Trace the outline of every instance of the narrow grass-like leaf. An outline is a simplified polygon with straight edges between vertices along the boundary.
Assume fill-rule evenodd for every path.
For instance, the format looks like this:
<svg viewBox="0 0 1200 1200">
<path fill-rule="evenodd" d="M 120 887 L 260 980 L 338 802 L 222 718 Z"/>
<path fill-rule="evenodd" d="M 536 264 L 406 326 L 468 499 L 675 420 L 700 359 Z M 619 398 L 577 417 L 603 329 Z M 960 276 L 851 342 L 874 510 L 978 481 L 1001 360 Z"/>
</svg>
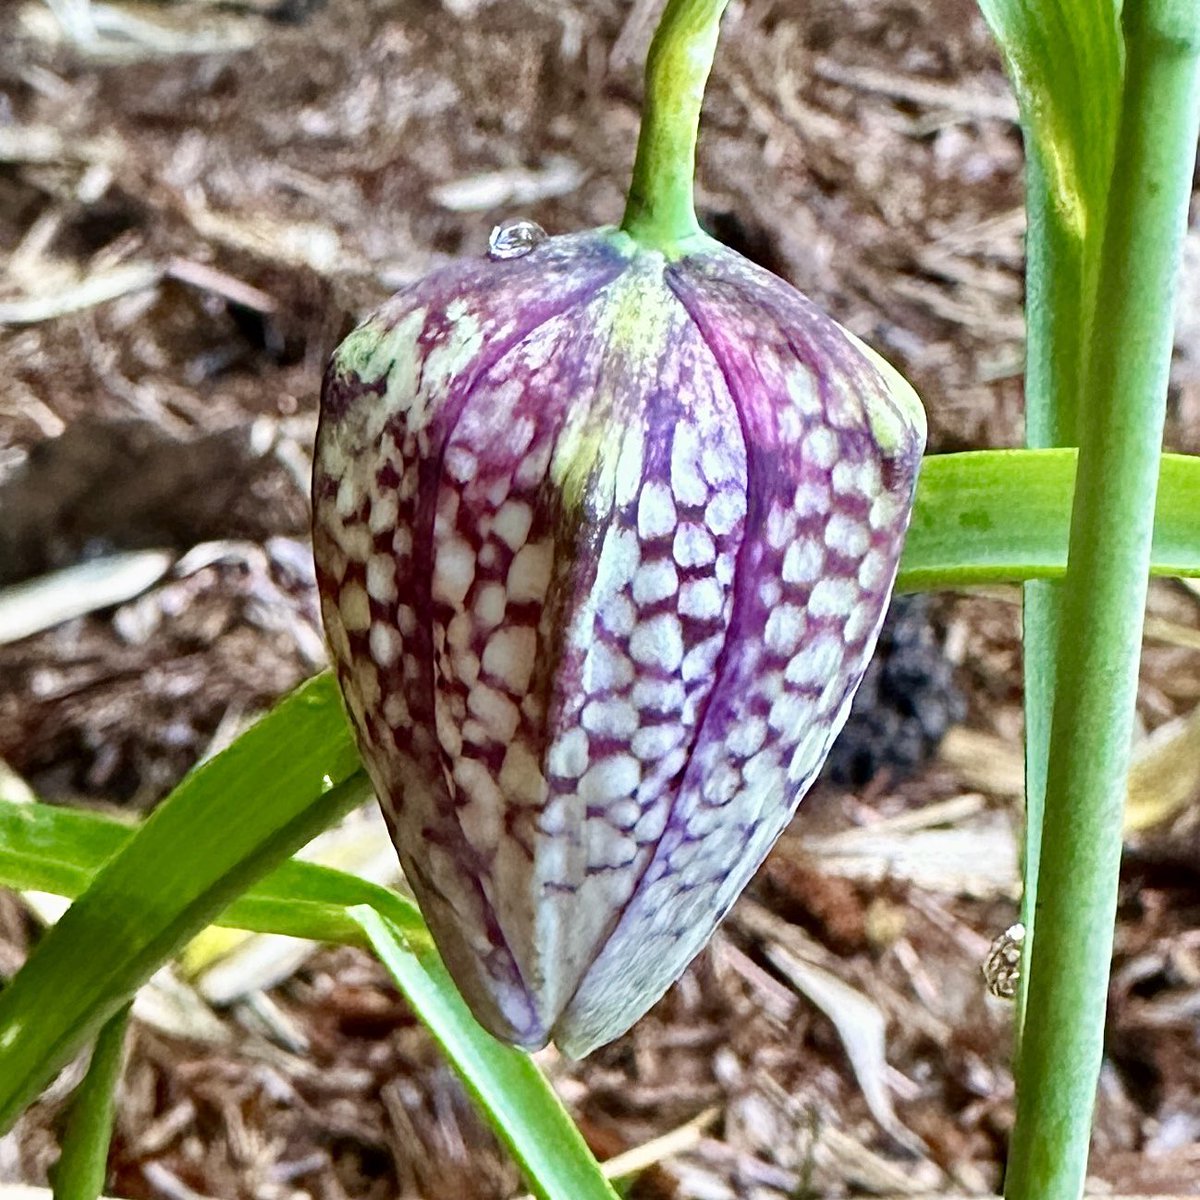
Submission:
<svg viewBox="0 0 1200 1200">
<path fill-rule="evenodd" d="M 527 1055 L 500 1045 L 477 1025 L 437 956 L 414 903 L 392 891 L 333 869 L 293 860 L 277 868 L 216 918 L 215 924 L 363 946 L 372 945 L 362 919 L 367 910 L 388 928 L 389 946 L 400 946 L 405 957 L 403 990 L 444 1049 L 501 1138 L 512 1147 L 540 1195 L 612 1199 L 612 1190 L 597 1190 L 595 1162 L 551 1090 Z M 0 803 L 0 883 L 73 895 L 86 888 L 105 860 L 134 839 L 136 831 L 111 818 L 39 805 Z"/>
<path fill-rule="evenodd" d="M 449 1056 L 501 1138 L 510 1145 L 541 1195 L 612 1199 L 612 1190 L 596 1190 L 594 1161 L 551 1090 L 527 1055 L 500 1045 L 475 1023 L 436 954 L 414 903 L 392 891 L 335 870 L 308 863 L 289 860 L 215 918 L 220 925 L 367 946 L 375 940 L 364 927 L 364 913 L 371 913 L 395 952 L 390 969 L 398 962 L 403 990 Z M 111 818 L 50 807 L 0 802 L 0 883 L 74 895 L 86 888 L 106 860 L 134 841 L 136 831 Z"/>
<path fill-rule="evenodd" d="M 324 675 L 299 689 L 228 749 L 193 772 L 102 869 L 91 886 L 41 942 L 29 960 L 0 995 L 0 1129 L 7 1128 L 25 1106 L 156 969 L 248 887 L 366 796 L 357 772 L 358 760 L 332 679 Z"/>
<path fill-rule="evenodd" d="M 425 928 L 414 901 L 389 889 L 326 866 L 293 859 L 285 862 L 213 918 L 212 924 L 259 933 L 280 934 L 334 943 L 366 945 L 360 926 L 345 913 L 353 905 L 370 904 L 410 936 L 422 936 Z M 22 804 L 0 801 L 0 885 L 22 890 L 44 891 L 74 899 L 85 892 L 105 862 L 134 837 L 137 828 L 103 815 L 40 804 Z"/>
<path fill-rule="evenodd" d="M 130 1007 L 126 1005 L 105 1024 L 98 1035 L 87 1072 L 71 1100 L 70 1114 L 60 1156 L 53 1172 L 53 1200 L 96 1200 L 103 1193 L 116 1101 L 116 1092 L 120 1079 Z"/>
<path fill-rule="evenodd" d="M 902 592 L 1062 576 L 1064 569 L 1077 454 L 1074 450 L 987 451 L 929 457 L 923 466 L 916 505 L 897 585 Z M 0 801 L 0 886 L 48 891 L 75 899 L 85 891 L 101 867 L 133 837 L 137 827 L 98 814 L 62 808 Z M 244 895 L 213 922 L 233 927 L 334 941 L 355 941 L 357 926 L 343 915 L 345 907 L 362 902 L 374 905 L 406 929 L 420 920 L 412 903 L 383 888 L 313 864 L 288 861 Z M 1200 575 L 1200 457 L 1165 455 L 1162 464 L 1152 550 L 1152 571 L 1164 575 Z M 330 710 L 326 736 L 336 737 L 345 724 L 340 711 Z"/>
<path fill-rule="evenodd" d="M 73 899 L 84 893 L 103 864 L 135 834 L 136 826 L 93 813 L 47 805 L 0 801 L 0 885 L 15 889 L 44 891 Z"/>
<path fill-rule="evenodd" d="M 1120 5 L 1112 0 L 978 0 L 1004 55 L 1021 111 L 1028 163 L 1027 206 L 1029 212 L 1027 312 L 1027 444 L 1035 448 L 1074 444 L 1082 394 L 1083 367 L 1094 301 L 1120 107 L 1122 80 L 1122 47 L 1118 24 Z"/>
<path fill-rule="evenodd" d="M 581 1135 L 543 1075 L 526 1053 L 502 1045 L 478 1025 L 456 990 L 435 949 L 428 943 L 414 943 L 371 907 L 360 907 L 351 911 L 403 993 L 418 1012 L 465 1085 L 521 1167 L 536 1195 L 543 1200 L 616 1200 L 617 1194 L 605 1179 Z"/>
<path fill-rule="evenodd" d="M 63 923 L 74 935 L 68 942 L 58 930 L 0 1001 L 0 1110 L 9 1120 L 51 1068 L 37 1068 L 29 1039 L 12 1036 L 55 980 L 71 979 L 67 996 L 82 1028 L 91 1029 L 208 919 L 233 927 L 345 943 L 363 943 L 362 923 L 348 913 L 350 907 L 369 905 L 425 956 L 433 953 L 414 904 L 387 889 L 314 864 L 287 862 L 220 912 L 257 870 L 286 851 L 274 840 L 252 865 L 236 862 L 231 838 L 241 842 L 247 807 L 263 818 L 253 823 L 254 836 L 272 836 L 263 803 L 300 816 L 283 833 L 292 849 L 367 791 L 362 776 L 312 804 L 280 797 L 282 787 L 325 787 L 325 780 L 346 776 L 356 761 L 331 681 L 325 676 L 295 696 L 222 756 L 190 778 L 142 831 L 109 818 L 39 805 L 0 803 L 0 883 L 80 897 L 100 875 L 96 893 L 90 893 Z M 1009 451 L 944 456 L 927 461 L 899 583 L 909 590 L 1060 575 L 1065 567 L 1068 515 L 1075 470 L 1075 451 Z M 1154 541 L 1154 567 L 1162 573 L 1200 574 L 1200 460 L 1170 455 L 1164 461 Z M 83 1043 L 87 1033 L 42 1025 L 37 1039 L 56 1064 Z M 96 895 L 115 905 L 119 896 L 135 913 L 147 911 L 162 928 L 139 929 L 137 919 L 113 921 Z M 439 1005 L 465 1012 L 447 975 L 434 973 Z M 205 866 L 196 857 L 220 843 L 222 864 Z M 28 1076 L 14 1088 L 13 1068 L 23 1062 Z M 88 953 L 95 944 L 108 947 L 108 958 Z M 259 749 L 270 751 L 267 766 L 257 761 Z M 500 1134 L 510 1140 L 520 1135 L 507 1127 Z"/>
<path fill-rule="evenodd" d="M 896 585 L 899 591 L 920 591 L 992 583 L 1061 578 L 1065 571 L 1077 457 L 1075 449 L 1029 451 L 984 451 L 928 457 L 923 464 L 914 511 Z M 1156 575 L 1200 576 L 1200 456 L 1164 455 L 1153 534 L 1151 569 Z"/>
</svg>

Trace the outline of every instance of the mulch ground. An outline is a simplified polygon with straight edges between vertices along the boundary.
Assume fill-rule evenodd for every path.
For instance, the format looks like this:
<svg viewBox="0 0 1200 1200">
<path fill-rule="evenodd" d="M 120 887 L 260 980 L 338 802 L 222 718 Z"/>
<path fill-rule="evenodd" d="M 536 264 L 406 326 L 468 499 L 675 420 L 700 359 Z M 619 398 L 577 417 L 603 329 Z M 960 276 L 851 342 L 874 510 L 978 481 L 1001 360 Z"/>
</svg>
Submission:
<svg viewBox="0 0 1200 1200">
<path fill-rule="evenodd" d="M 56 6 L 23 0 L 0 11 L 0 589 L 124 552 L 168 551 L 158 582 L 132 597 L 0 647 L 0 759 L 47 801 L 147 810 L 196 762 L 323 663 L 306 539 L 308 471 L 320 367 L 334 344 L 371 305 L 451 255 L 481 252 L 496 220 L 520 213 L 557 233 L 617 220 L 636 136 L 641 62 L 658 5 L 641 0 L 196 0 Z M 1015 919 L 1021 723 L 1018 593 L 939 597 L 927 610 L 965 698 L 962 721 L 915 774 L 887 767 L 855 790 L 821 784 L 707 952 L 632 1033 L 581 1063 L 540 1056 L 595 1151 L 606 1157 L 649 1144 L 650 1167 L 628 1193 L 643 1200 L 741 1200 L 994 1191 L 1013 1114 L 1009 1006 L 989 996 L 980 972 L 992 939 Z M 926 398 L 933 451 L 1019 444 L 1022 397 L 1022 147 L 995 47 L 970 0 L 752 0 L 732 7 L 707 107 L 699 176 L 701 215 L 716 234 L 793 282 L 900 365 Z M 114 1196 L 313 1200 L 520 1196 L 521 1182 L 381 969 L 357 951 L 319 950 L 267 988 L 211 1004 L 200 979 L 175 977 L 173 1017 L 154 1005 L 134 1024 L 111 1165 Z M 1138 755 L 1092 1169 L 1097 1190 L 1200 1195 L 1200 596 L 1179 584 L 1153 586 Z M 0 1181 L 45 1183 L 71 1072 L 0 1143 Z M 1171 448 L 1200 452 L 1200 333 L 1188 306 L 1169 419 Z M 0 893 L 0 976 L 16 970 L 41 928 L 25 900 Z"/>
</svg>

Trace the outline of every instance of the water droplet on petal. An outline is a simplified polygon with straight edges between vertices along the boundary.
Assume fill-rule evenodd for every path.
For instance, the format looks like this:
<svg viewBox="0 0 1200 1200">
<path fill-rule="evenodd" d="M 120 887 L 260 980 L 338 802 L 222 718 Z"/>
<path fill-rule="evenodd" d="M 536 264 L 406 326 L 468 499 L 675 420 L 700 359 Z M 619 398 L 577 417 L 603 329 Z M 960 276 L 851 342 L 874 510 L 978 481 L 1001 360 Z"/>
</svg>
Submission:
<svg viewBox="0 0 1200 1200">
<path fill-rule="evenodd" d="M 535 222 L 521 218 L 504 220 L 494 227 L 489 238 L 489 257 L 498 260 L 504 260 L 522 257 L 530 252 L 548 237 L 546 231 Z"/>
<path fill-rule="evenodd" d="M 991 994 L 1001 999 L 1010 1000 L 1015 998 L 1020 979 L 1022 948 L 1025 936 L 1025 929 L 1022 923 L 1016 923 L 1008 928 L 993 941 L 983 968 L 983 973 Z"/>
</svg>

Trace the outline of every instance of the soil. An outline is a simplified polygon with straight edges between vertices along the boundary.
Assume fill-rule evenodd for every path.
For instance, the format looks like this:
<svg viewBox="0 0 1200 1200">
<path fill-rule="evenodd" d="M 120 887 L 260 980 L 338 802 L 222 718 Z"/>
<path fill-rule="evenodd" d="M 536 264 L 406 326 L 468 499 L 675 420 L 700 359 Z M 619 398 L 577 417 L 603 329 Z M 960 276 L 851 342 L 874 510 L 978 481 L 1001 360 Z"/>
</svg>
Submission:
<svg viewBox="0 0 1200 1200">
<path fill-rule="evenodd" d="M 0 758 L 46 801 L 148 810 L 200 758 L 324 663 L 306 541 L 307 477 L 320 369 L 333 344 L 377 301 L 452 255 L 480 253 L 498 219 L 528 214 L 555 233 L 617 220 L 636 136 L 642 60 L 658 5 L 647 0 L 198 0 L 67 5 L 13 0 L 0 22 L 0 589 L 125 552 L 168 551 L 168 566 L 148 588 L 0 647 Z M 643 1022 L 581 1064 L 539 1056 L 595 1151 L 605 1157 L 647 1145 L 652 1161 L 627 1193 L 642 1200 L 988 1193 L 998 1188 L 1012 1118 L 1011 1005 L 990 996 L 980 973 L 992 940 L 1015 920 L 1021 733 L 1018 593 L 941 596 L 927 608 L 966 702 L 945 741 L 854 762 L 851 785 L 820 784 L 710 948 Z M 699 171 L 699 206 L 710 230 L 797 285 L 902 367 L 926 398 L 933 452 L 1021 442 L 1022 144 L 998 55 L 971 0 L 747 0 L 732 6 L 706 110 Z M 129 1198 L 501 1198 L 521 1195 L 520 1178 L 379 966 L 360 952 L 317 950 L 270 987 L 214 1007 L 182 979 L 188 1018 L 135 1020 L 111 1160 L 110 1193 Z M 1178 583 L 1154 584 L 1139 713 L 1147 735 L 1131 818 L 1091 1172 L 1096 1192 L 1200 1195 L 1200 669 L 1199 596 Z M 71 1072 L 0 1143 L 0 1181 L 45 1183 Z M 1200 451 L 1200 333 L 1188 310 L 1171 398 L 1170 447 Z M 0 893 L 0 976 L 16 970 L 41 928 L 24 899 Z M 654 1140 L 680 1130 L 680 1150 Z"/>
</svg>

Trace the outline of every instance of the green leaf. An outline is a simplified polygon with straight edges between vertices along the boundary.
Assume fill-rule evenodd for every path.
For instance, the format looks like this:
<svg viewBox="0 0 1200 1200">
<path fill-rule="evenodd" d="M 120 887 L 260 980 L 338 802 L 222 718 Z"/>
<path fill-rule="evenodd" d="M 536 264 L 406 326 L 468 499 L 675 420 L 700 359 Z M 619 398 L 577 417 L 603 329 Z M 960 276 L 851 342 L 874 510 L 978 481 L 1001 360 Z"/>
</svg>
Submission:
<svg viewBox="0 0 1200 1200">
<path fill-rule="evenodd" d="M 1122 82 L 1122 46 L 1118 22 L 1120 5 L 1112 0 L 978 0 L 1004 55 L 1021 111 L 1029 170 L 1026 199 L 1029 214 L 1027 312 L 1028 334 L 1027 394 L 1028 444 L 1035 447 L 1073 444 L 1082 393 L 1082 372 L 1092 313 L 1120 109 Z"/>
<path fill-rule="evenodd" d="M 136 827 L 98 814 L 47 805 L 0 801 L 0 884 L 14 889 L 43 891 L 74 899 L 85 891 L 102 865 L 134 835 Z"/>
<path fill-rule="evenodd" d="M 0 884 L 83 897 L 44 941 L 30 963 L 0 996 L 0 1121 L 7 1122 L 148 976 L 209 921 L 254 931 L 363 944 L 363 920 L 348 910 L 366 905 L 382 916 L 424 973 L 407 984 L 420 1014 L 466 1063 L 493 1070 L 487 1057 L 477 1063 L 468 1054 L 499 1046 L 474 1025 L 469 1035 L 444 1023 L 467 1012 L 435 955 L 414 904 L 389 890 L 315 864 L 287 861 L 238 898 L 239 890 L 367 793 L 331 677 L 309 683 L 220 757 L 193 773 L 141 830 L 102 816 L 39 805 L 0 802 Z M 948 455 L 926 461 L 900 583 L 912 590 L 1060 574 L 1065 566 L 1067 511 L 1075 470 L 1074 451 L 1013 452 Z M 1154 544 L 1156 570 L 1200 575 L 1200 460 L 1170 455 L 1164 461 Z M 497 1122 L 516 1119 L 500 1102 L 495 1073 L 473 1086 Z M 539 1169 L 519 1130 L 507 1124 L 497 1130 L 534 1169 Z"/>
<path fill-rule="evenodd" d="M 366 945 L 359 925 L 346 914 L 349 907 L 369 903 L 410 936 L 428 936 L 415 902 L 384 887 L 328 867 L 293 859 L 283 863 L 218 915 L 211 924 L 261 933 L 279 934 L 333 943 Z M 105 815 L 44 805 L 0 801 L 0 886 L 48 892 L 74 899 L 85 892 L 105 862 L 135 836 L 137 829 Z"/>
<path fill-rule="evenodd" d="M 983 451 L 928 457 L 923 464 L 914 511 L 897 582 L 899 591 L 920 591 L 994 583 L 1059 578 L 1065 573 L 1077 455 L 1074 449 L 1027 451 Z M 1200 576 L 1200 456 L 1163 455 L 1150 565 L 1154 574 L 1176 576 Z"/>
<path fill-rule="evenodd" d="M 540 1200 L 616 1200 L 617 1193 L 608 1184 L 577 1129 L 547 1081 L 527 1054 L 502 1045 L 478 1025 L 459 995 L 436 951 L 427 943 L 413 942 L 371 907 L 359 907 L 352 911 L 395 981 L 422 1019 L 497 1133 L 504 1140 Z"/>
<path fill-rule="evenodd" d="M 502 1139 L 510 1146 L 540 1196 L 612 1199 L 614 1192 L 598 1184 L 599 1170 L 552 1090 L 527 1055 L 503 1046 L 477 1025 L 441 963 L 414 903 L 396 893 L 333 869 L 294 860 L 280 866 L 217 917 L 214 924 L 348 944 L 371 945 L 378 927 L 364 933 L 364 911 L 386 926 L 392 969 L 417 1014 L 429 1027 Z M 40 805 L 0 802 L 0 884 L 75 895 L 85 890 L 105 860 L 135 839 L 136 831 L 109 817 Z"/>
<path fill-rule="evenodd" d="M 125 1036 L 129 1015 L 129 1006 L 125 1006 L 104 1025 L 96 1041 L 87 1073 L 72 1098 L 68 1124 L 59 1160 L 53 1170 L 54 1200 L 94 1200 L 101 1195 L 107 1175 L 107 1163 L 116 1102 L 116 1092 L 122 1070 Z"/>
<path fill-rule="evenodd" d="M 47 935 L 0 996 L 0 1129 L 6 1128 L 58 1070 L 71 1059 L 149 976 L 256 880 L 365 798 L 357 757 L 333 681 L 325 675 L 299 689 L 223 753 L 191 773 L 151 818 L 108 860 L 86 892 Z"/>
<path fill-rule="evenodd" d="M 374 941 L 380 927 L 386 927 L 391 969 L 417 1013 L 429 1027 L 500 1136 L 529 1175 L 539 1196 L 611 1199 L 614 1193 L 599 1182 L 598 1168 L 554 1093 L 527 1055 L 501 1045 L 477 1025 L 441 963 L 414 904 L 397 893 L 335 870 L 294 860 L 283 864 L 217 917 L 215 924 L 365 946 Z M 76 895 L 85 890 L 104 862 L 126 845 L 134 844 L 136 831 L 109 817 L 34 804 L 0 803 L 0 884 Z M 364 933 L 364 916 L 368 911 L 377 923 Z"/>
</svg>

